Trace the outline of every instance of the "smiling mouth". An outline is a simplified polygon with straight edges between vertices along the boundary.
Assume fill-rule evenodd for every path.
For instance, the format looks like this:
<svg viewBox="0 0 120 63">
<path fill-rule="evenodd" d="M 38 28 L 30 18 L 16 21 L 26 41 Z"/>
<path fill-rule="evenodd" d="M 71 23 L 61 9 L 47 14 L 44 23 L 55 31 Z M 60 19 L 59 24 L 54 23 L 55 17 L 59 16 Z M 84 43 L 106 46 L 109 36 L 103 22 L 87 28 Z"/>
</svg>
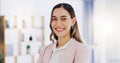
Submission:
<svg viewBox="0 0 120 63">
<path fill-rule="evenodd" d="M 58 32 L 61 32 L 65 30 L 65 28 L 56 28 L 54 29 Z"/>
</svg>

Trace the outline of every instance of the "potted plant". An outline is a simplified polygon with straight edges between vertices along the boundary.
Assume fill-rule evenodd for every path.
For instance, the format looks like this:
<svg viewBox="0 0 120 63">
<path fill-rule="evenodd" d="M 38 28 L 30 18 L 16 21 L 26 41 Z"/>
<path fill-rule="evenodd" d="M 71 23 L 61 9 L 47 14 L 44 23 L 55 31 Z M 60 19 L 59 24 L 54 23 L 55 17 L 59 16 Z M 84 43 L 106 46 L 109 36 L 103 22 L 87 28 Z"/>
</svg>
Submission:
<svg viewBox="0 0 120 63">
<path fill-rule="evenodd" d="M 26 46 L 27 54 L 30 54 L 30 45 L 28 45 Z"/>
</svg>

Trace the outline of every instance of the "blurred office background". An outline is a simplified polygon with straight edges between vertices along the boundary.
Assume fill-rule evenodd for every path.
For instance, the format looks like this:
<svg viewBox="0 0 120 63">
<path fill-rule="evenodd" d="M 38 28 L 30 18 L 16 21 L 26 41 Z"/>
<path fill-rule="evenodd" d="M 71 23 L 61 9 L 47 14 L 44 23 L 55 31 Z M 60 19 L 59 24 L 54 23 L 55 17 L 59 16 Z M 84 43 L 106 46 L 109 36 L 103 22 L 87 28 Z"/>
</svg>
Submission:
<svg viewBox="0 0 120 63">
<path fill-rule="evenodd" d="M 37 62 L 38 56 L 41 48 L 52 42 L 49 41 L 50 27 L 49 29 L 50 16 L 52 8 L 52 7 L 58 3 L 65 2 L 71 4 L 75 10 L 77 18 L 79 29 L 83 41 L 87 42 L 91 48 L 92 53 L 91 54 L 91 63 L 120 63 L 120 42 L 120 28 L 119 30 L 120 24 L 120 16 L 119 18 L 120 12 L 120 0 L 48 0 L 23 0 L 0 0 L 0 23 L 0 62 L 3 63 L 1 60 L 4 60 L 4 63 L 35 63 Z M 29 47 L 31 50 L 29 53 Z M 26 53 L 27 48 L 28 50 Z"/>
</svg>

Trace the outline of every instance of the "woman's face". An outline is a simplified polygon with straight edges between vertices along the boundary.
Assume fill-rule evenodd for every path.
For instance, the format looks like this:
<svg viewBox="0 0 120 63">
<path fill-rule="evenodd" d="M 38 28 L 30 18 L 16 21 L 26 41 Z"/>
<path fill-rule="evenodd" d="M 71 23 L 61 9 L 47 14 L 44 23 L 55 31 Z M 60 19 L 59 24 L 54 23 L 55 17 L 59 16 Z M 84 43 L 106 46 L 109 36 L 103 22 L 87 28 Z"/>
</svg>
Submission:
<svg viewBox="0 0 120 63">
<path fill-rule="evenodd" d="M 68 12 L 63 8 L 56 8 L 53 12 L 51 19 L 51 26 L 53 30 L 54 33 L 55 31 L 55 33 L 58 37 L 59 39 L 59 37 L 70 36 L 70 29 L 73 24 L 74 24 L 74 20 L 73 20 Z"/>
</svg>

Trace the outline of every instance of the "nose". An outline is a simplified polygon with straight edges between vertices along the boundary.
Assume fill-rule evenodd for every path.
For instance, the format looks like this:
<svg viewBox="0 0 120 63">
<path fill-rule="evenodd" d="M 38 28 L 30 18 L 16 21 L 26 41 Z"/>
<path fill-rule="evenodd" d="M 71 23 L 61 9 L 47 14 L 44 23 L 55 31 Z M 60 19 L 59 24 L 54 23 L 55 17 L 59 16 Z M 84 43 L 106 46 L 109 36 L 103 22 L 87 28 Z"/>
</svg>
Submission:
<svg viewBox="0 0 120 63">
<path fill-rule="evenodd" d="M 57 26 L 61 26 L 62 24 L 62 23 L 59 19 L 56 24 Z"/>
</svg>

